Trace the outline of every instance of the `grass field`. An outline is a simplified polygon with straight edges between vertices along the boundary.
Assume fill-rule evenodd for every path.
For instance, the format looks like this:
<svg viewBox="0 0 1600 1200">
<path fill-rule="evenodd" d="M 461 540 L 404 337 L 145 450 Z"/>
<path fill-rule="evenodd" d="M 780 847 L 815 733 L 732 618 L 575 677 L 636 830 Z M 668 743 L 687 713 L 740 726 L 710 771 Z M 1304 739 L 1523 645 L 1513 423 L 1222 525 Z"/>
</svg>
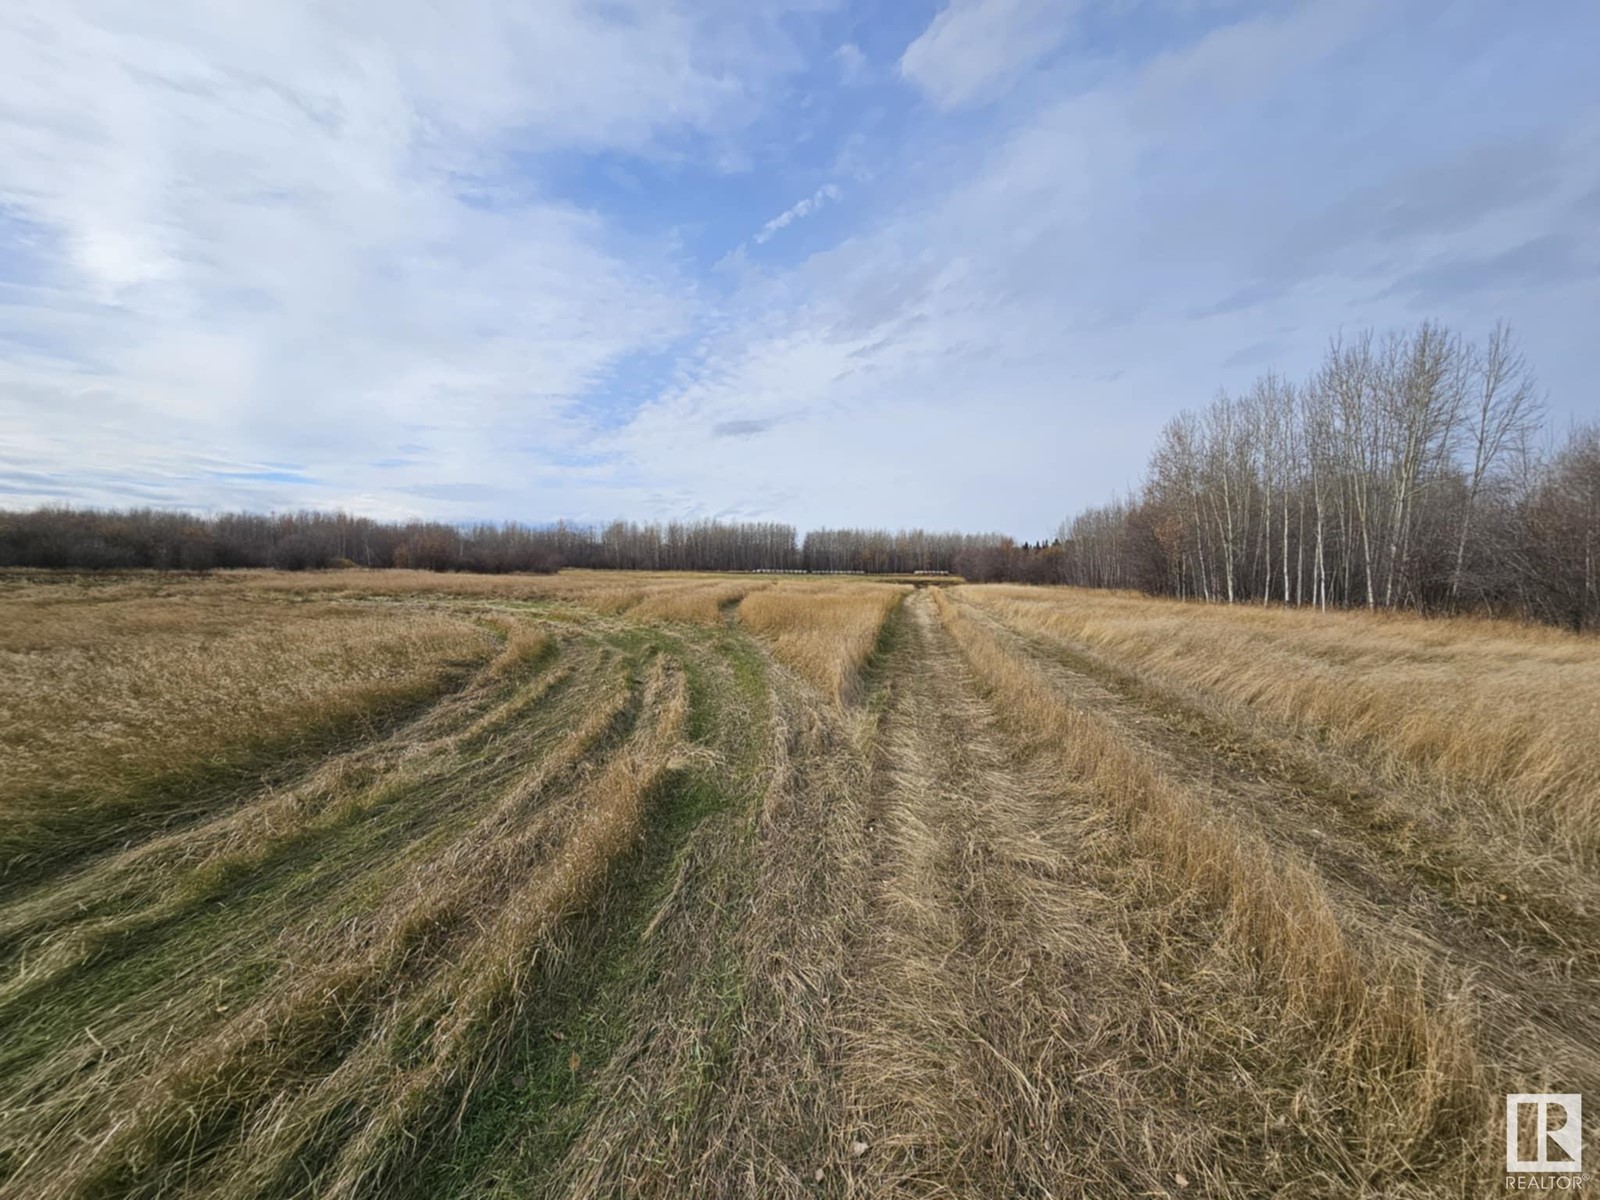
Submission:
<svg viewBox="0 0 1600 1200">
<path fill-rule="evenodd" d="M 1511 625 L 1195 606 L 1106 593 L 869 579 L 583 573 L 511 578 L 355 571 L 0 578 L 0 1197 L 944 1197 L 1195 1196 L 1460 1197 L 1502 1189 L 1501 1093 L 1600 1090 L 1600 642 Z"/>
</svg>

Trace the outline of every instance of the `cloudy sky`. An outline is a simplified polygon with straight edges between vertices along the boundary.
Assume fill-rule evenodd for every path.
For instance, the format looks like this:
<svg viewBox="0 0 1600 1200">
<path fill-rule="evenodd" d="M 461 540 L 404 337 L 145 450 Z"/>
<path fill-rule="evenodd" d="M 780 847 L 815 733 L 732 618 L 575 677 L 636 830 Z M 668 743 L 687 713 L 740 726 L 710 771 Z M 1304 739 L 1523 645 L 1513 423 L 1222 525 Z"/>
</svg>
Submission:
<svg viewBox="0 0 1600 1200">
<path fill-rule="evenodd" d="M 1504 316 L 1518 329 L 1560 423 L 1600 414 L 1600 14 L 1593 0 L 1329 0 L 1281 4 L 1232 0 L 289 0 L 10 0 L 0 7 L 0 506 L 52 502 L 218 508 L 341 507 L 373 515 L 523 519 L 706 516 L 1047 532 L 1070 510 L 1137 483 L 1152 435 L 1169 414 L 1270 368 L 1301 375 L 1338 328 L 1394 327 L 1432 316 L 1473 334 Z"/>
</svg>

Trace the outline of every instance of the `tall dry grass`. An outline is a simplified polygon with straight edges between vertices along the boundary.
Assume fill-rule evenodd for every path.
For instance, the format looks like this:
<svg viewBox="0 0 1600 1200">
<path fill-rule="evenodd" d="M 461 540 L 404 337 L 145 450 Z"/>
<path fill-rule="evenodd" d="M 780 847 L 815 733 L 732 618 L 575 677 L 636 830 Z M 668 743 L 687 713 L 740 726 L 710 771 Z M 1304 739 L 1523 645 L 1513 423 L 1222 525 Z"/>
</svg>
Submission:
<svg viewBox="0 0 1600 1200">
<path fill-rule="evenodd" d="M 15 885 L 105 844 L 135 840 L 170 823 L 196 819 L 226 797 L 219 792 L 302 750 L 315 750 L 453 687 L 496 652 L 496 630 L 466 614 L 407 607 L 380 613 L 327 604 L 285 604 L 272 599 L 223 597 L 201 591 L 156 595 L 130 591 L 80 601 L 73 590 L 35 587 L 25 596 L 0 592 L 0 886 Z"/>
<path fill-rule="evenodd" d="M 1150 1164 L 1195 1163 L 1227 1137 L 1168 1121 L 1216 1116 L 1238 1074 L 1272 1060 L 1290 1128 L 1250 1136 L 1334 1173 L 1308 1181 L 1328 1194 L 1423 1195 L 1416 1171 L 1434 1170 L 1439 1191 L 1469 1187 L 1459 1131 L 1476 1119 L 1471 1060 L 1452 1021 L 1354 951 L 1311 879 L 1224 824 L 1050 686 L 945 595 L 938 665 L 886 622 L 910 589 L 876 582 L 587 572 L 526 579 L 351 571 L 295 576 L 256 572 L 18 587 L 0 600 L 93 642 L 96 613 L 158 612 L 167 623 L 152 646 L 258 636 L 239 669 L 268 673 L 270 630 L 293 655 L 298 635 L 372 628 L 403 639 L 438 622 L 439 646 L 401 660 L 472 676 L 401 726 L 249 788 L 191 822 L 137 834 L 0 906 L 0 1197 L 434 1194 L 435 1167 L 479 1114 L 504 1150 L 472 1177 L 474 1187 L 517 1195 L 1069 1194 L 1074 1179 L 1174 1185 Z M 966 748 L 979 700 L 960 663 L 965 660 L 1029 751 L 1106 813 L 1087 850 L 1046 810 L 1066 789 L 1031 789 L 997 736 L 983 755 Z M 875 740 L 884 706 L 858 704 L 877 649 L 897 697 L 919 689 L 915 744 Z M 1081 895 L 1088 864 L 1133 873 L 1167 906 Z M 570 1091 L 542 1092 L 511 1079 L 525 1055 L 571 1079 Z M 902 772 L 918 754 L 925 765 L 887 802 L 869 779 L 875 762 Z M 581 1022 L 594 1021 L 607 1061 L 565 1063 Z M 1194 1191 L 1254 1194 L 1219 1165 Z M 858 1121 L 899 1122 L 906 1119 L 858 1154 Z M 188 726 L 156 723 L 151 741 L 182 748 Z M 941 706 L 941 691 L 958 675 L 968 704 Z M 1195 1143 L 1151 1155 L 1150 1143 L 1172 1133 Z M 940 629 L 920 596 L 917 629 Z M 635 903 L 640 927 L 608 925 Z"/>
<path fill-rule="evenodd" d="M 554 575 L 484 575 L 403 570 L 353 570 L 292 573 L 252 570 L 219 572 L 206 581 L 216 586 L 313 596 L 473 599 L 491 601 L 570 603 L 609 613 L 622 612 L 641 602 L 683 594 L 760 586 L 760 577 L 715 575 L 690 572 L 587 570 L 564 570 Z"/>
<path fill-rule="evenodd" d="M 740 624 L 769 638 L 776 656 L 841 704 L 860 698 L 862 670 L 875 647 L 886 619 L 911 589 L 903 585 L 857 582 L 845 583 L 786 580 L 746 596 L 736 611 Z"/>
<path fill-rule="evenodd" d="M 708 626 L 720 624 L 725 620 L 731 609 L 752 592 L 769 585 L 761 581 L 734 581 L 697 579 L 683 582 L 663 582 L 653 586 L 640 601 L 626 611 L 629 618 L 643 620 L 685 621 Z"/>
<path fill-rule="evenodd" d="M 409 570 L 352 569 L 298 572 L 251 569 L 221 570 L 202 575 L 166 575 L 154 572 L 121 572 L 102 575 L 0 571 L 0 604 L 32 604 L 51 609 L 141 599 L 198 599 L 229 603 L 245 598 L 291 600 L 388 600 L 415 603 L 474 601 L 511 604 L 568 603 L 616 613 L 653 596 L 694 590 L 762 586 L 764 577 L 675 571 L 564 570 L 554 575 L 482 574 Z"/>
<path fill-rule="evenodd" d="M 378 743 L 359 745 L 330 758 L 284 788 L 271 787 L 207 821 L 132 844 L 0 910 L 0 946 L 18 947 L 17 962 L 0 984 L 0 1009 L 63 979 L 103 950 L 190 913 L 226 894 L 230 885 L 251 877 L 318 838 L 355 826 L 410 792 L 432 790 L 431 818 L 447 820 L 455 807 L 473 802 L 474 775 L 456 762 L 471 745 L 503 733 L 512 724 L 534 725 L 529 709 L 543 705 L 579 671 L 583 675 L 562 699 L 583 717 L 522 781 L 498 801 L 497 819 L 507 821 L 555 778 L 580 766 L 622 718 L 630 700 L 624 679 L 583 660 L 546 672 L 501 698 L 498 686 L 515 667 L 549 651 L 548 634 L 526 629 L 511 632 L 503 649 L 455 703 L 443 704 Z M 494 826 L 480 822 L 479 835 Z"/>
<path fill-rule="evenodd" d="M 1588 863 L 1600 856 L 1600 650 L 1600 642 L 1541 627 L 1472 619 L 1436 620 L 1357 613 L 1322 614 L 1241 606 L 1208 606 L 1076 590 L 986 586 L 963 589 L 969 597 L 1019 628 L 1066 639 L 1163 684 L 1191 689 L 1437 778 L 1453 788 L 1478 795 L 1529 836 L 1553 838 Z"/>
<path fill-rule="evenodd" d="M 436 688 L 451 664 L 486 659 L 493 645 L 483 630 L 463 616 L 417 609 L 378 614 L 324 606 L 312 609 L 275 604 L 219 605 L 184 596 L 97 604 L 91 613 L 47 603 L 5 607 L 0 629 L 0 749 L 5 765 L 0 780 L 0 806 L 40 792 L 57 795 L 114 785 L 218 753 L 239 740 L 275 741 L 319 720 L 331 720 Z"/>
<path fill-rule="evenodd" d="M 576 723 L 546 754 L 530 754 L 523 734 L 496 760 L 527 761 L 463 831 L 400 871 L 361 915 L 284 931 L 285 970 L 258 998 L 238 1010 L 190 1011 L 186 1036 L 174 1042 L 144 1023 L 171 1019 L 171 1011 L 133 1012 L 98 1026 L 117 1053 L 72 1071 L 70 1061 L 47 1060 L 17 1106 L 0 1158 L 10 1165 L 0 1196 L 160 1195 L 179 1189 L 201 1195 L 294 1194 L 315 1174 L 317 1195 L 388 1195 L 421 1147 L 447 1140 L 442 1125 L 494 1063 L 532 997 L 558 925 L 602 884 L 610 863 L 637 841 L 653 787 L 676 765 L 688 700 L 684 676 L 673 663 L 658 660 L 631 688 L 597 657 L 599 687 L 567 698 Z M 458 738 L 416 746 L 416 758 L 449 760 Z M 234 837 L 216 847 L 234 858 L 260 849 Z M 216 863 L 202 859 L 189 870 L 203 877 Z M 181 885 L 187 864 L 178 863 L 170 878 Z M 630 722 L 633 733 L 611 747 Z"/>
<path fill-rule="evenodd" d="M 1055 760 L 1069 777 L 1086 785 L 1154 865 L 1166 887 L 1197 897 L 1217 915 L 1216 936 L 1254 969 L 1284 1007 L 1289 1024 L 1303 1027 L 1318 1057 L 1318 1069 L 1331 1075 L 1364 1160 L 1353 1163 L 1355 1175 L 1378 1179 L 1415 1178 L 1420 1166 L 1432 1166 L 1440 1186 L 1468 1188 L 1483 1177 L 1484 1153 L 1472 1140 L 1487 1137 L 1488 1118 L 1470 1034 L 1461 1016 L 1426 1004 L 1419 980 L 1389 974 L 1381 964 L 1365 961 L 1341 928 L 1334 911 L 1311 872 L 1279 861 L 1265 844 L 1213 813 L 1208 805 L 1159 773 L 1094 712 L 1066 703 L 1037 671 L 1016 657 L 943 593 L 935 593 L 941 619 L 1022 747 Z"/>
<path fill-rule="evenodd" d="M 643 730 L 583 787 L 571 807 L 555 853 L 482 916 L 482 931 L 451 967 L 393 1022 L 394 1036 L 419 1035 L 423 1044 L 408 1050 L 406 1069 L 395 1072 L 393 1055 L 376 1051 L 351 1057 L 321 1089 L 331 1094 L 280 1119 L 258 1119 L 245 1153 L 251 1175 L 277 1180 L 291 1169 L 303 1144 L 324 1135 L 316 1120 L 335 1120 L 356 1096 L 369 1109 L 361 1126 L 345 1137 L 319 1194 L 330 1197 L 360 1197 L 389 1192 L 400 1186 L 406 1169 L 418 1162 L 417 1130 L 437 1127 L 488 1078 L 515 1037 L 520 1017 L 535 995 L 543 957 L 557 950 L 550 936 L 562 920 L 593 896 L 615 860 L 629 851 L 640 838 L 652 789 L 680 763 L 681 738 L 687 714 L 687 689 L 682 671 L 673 664 L 659 663 L 643 694 Z M 460 887 L 441 871 L 442 890 Z"/>
</svg>

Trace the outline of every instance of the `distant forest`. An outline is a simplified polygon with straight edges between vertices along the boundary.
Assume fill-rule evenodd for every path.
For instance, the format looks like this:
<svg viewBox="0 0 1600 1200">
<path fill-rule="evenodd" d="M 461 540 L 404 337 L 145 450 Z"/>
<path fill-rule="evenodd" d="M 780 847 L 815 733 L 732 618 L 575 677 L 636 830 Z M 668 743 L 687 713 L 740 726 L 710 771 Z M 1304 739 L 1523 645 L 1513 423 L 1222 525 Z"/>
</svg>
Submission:
<svg viewBox="0 0 1600 1200">
<path fill-rule="evenodd" d="M 1297 383 L 1268 373 L 1242 394 L 1219 393 L 1206 408 L 1180 413 L 1162 430 L 1137 493 L 1076 515 L 1049 541 L 1019 543 L 1002 535 L 859 529 L 798 530 L 784 523 L 711 521 L 577 525 L 388 523 L 337 513 L 195 515 L 161 510 L 104 511 L 54 508 L 0 514 L 0 566 L 94 569 L 326 568 L 340 565 L 478 572 L 553 571 L 563 566 L 617 569 L 900 573 L 944 570 L 977 581 L 1064 583 L 1236 603 L 1515 613 L 1584 630 L 1600 620 L 1600 424 L 1576 427 L 1553 449 L 1543 443 L 1545 412 L 1532 371 L 1504 325 L 1477 344 L 1427 322 L 1412 331 L 1335 340 L 1312 377 Z"/>
<path fill-rule="evenodd" d="M 483 572 L 551 572 L 563 567 L 663 570 L 892 573 L 978 569 L 980 554 L 1002 561 L 1017 548 L 1003 536 L 871 530 L 816 530 L 799 537 L 795 527 L 780 523 L 703 521 L 652 523 L 615 522 L 594 526 L 561 522 L 549 527 L 506 524 L 385 523 L 342 513 L 230 514 L 206 516 L 152 509 L 113 511 L 42 507 L 28 512 L 0 513 L 0 566 L 90 569 L 203 570 L 244 567 L 310 570 L 344 566 Z"/>
</svg>

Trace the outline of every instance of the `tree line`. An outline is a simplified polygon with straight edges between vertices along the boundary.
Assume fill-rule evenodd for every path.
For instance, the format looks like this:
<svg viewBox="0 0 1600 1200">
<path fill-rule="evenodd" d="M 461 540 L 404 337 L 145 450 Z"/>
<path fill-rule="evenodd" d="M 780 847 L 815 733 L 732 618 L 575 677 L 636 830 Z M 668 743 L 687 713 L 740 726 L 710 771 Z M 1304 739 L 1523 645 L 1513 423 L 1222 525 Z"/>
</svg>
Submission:
<svg viewBox="0 0 1600 1200">
<path fill-rule="evenodd" d="M 564 566 L 610 569 L 887 573 L 945 571 L 978 581 L 1003 580 L 1118 588 L 1218 602 L 1518 613 L 1584 630 L 1600 619 L 1600 424 L 1581 425 L 1552 446 L 1543 436 L 1546 414 L 1533 372 L 1505 324 L 1476 343 L 1429 321 L 1409 331 L 1336 338 L 1311 376 L 1297 382 L 1269 372 L 1241 393 L 1220 392 L 1206 407 L 1181 412 L 1162 429 L 1137 492 L 1076 514 L 1047 542 L 1020 544 L 1000 535 L 855 528 L 799 531 L 786 523 L 702 521 L 453 525 L 435 522 L 382 522 L 335 512 L 200 515 L 148 509 L 108 511 L 48 507 L 0 515 L 0 566 L 206 570 L 224 567 L 322 568 L 339 565 L 493 572 L 549 572 Z"/>
<path fill-rule="evenodd" d="M 1547 415 L 1533 373 L 1505 324 L 1475 343 L 1429 321 L 1410 331 L 1336 338 L 1311 376 L 1299 383 L 1269 372 L 1241 394 L 1220 393 L 1204 408 L 1182 412 L 1163 427 L 1150 457 L 1145 482 L 1136 495 L 1082 512 L 1063 524 L 1055 544 L 1015 556 L 1014 575 L 1038 574 L 1041 564 L 1061 582 L 1234 603 L 1516 612 L 1583 630 L 1600 618 L 1600 425 L 1575 427 L 1552 449 L 1540 439 Z"/>
<path fill-rule="evenodd" d="M 770 522 L 690 521 L 686 522 L 528 525 L 515 523 L 460 525 L 432 522 L 383 522 L 339 512 L 306 511 L 271 515 L 235 513 L 208 516 L 154 509 L 104 510 L 44 507 L 22 512 L 0 512 L 0 566 L 83 569 L 145 569 L 203 571 L 220 568 L 259 567 L 301 570 L 348 566 L 482 572 L 551 572 L 563 566 L 607 569 L 881 573 L 954 571 L 1009 541 L 999 536 L 862 529 L 823 529 L 800 535 L 792 525 Z"/>
</svg>

